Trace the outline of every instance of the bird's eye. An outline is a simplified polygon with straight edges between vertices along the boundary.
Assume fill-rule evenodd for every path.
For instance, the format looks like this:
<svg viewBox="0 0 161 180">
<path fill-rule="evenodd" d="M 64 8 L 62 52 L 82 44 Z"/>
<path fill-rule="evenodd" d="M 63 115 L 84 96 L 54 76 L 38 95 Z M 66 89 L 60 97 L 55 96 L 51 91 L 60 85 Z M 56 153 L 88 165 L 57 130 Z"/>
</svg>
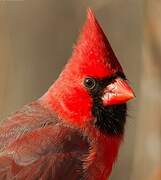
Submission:
<svg viewBox="0 0 161 180">
<path fill-rule="evenodd" d="M 95 79 L 91 78 L 87 77 L 89 78 L 85 78 L 84 83 L 84 84 L 87 88 L 91 90 L 92 89 L 96 86 L 96 82 Z"/>
</svg>

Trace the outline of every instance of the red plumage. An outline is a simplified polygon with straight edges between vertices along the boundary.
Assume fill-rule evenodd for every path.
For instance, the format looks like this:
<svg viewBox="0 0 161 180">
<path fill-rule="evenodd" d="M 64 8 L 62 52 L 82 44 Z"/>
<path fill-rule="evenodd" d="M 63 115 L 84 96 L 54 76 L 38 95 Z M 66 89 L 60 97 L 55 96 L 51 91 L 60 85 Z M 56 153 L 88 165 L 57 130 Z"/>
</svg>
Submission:
<svg viewBox="0 0 161 180">
<path fill-rule="evenodd" d="M 122 69 L 105 35 L 90 9 L 89 8 L 86 22 L 78 41 L 74 49 L 72 56 L 57 80 L 41 98 L 35 102 L 25 106 L 4 121 L 0 127 L 0 147 L 1 151 L 0 158 L 0 179 L 34 179 L 75 180 L 81 179 L 96 180 L 105 180 L 110 175 L 114 161 L 115 162 L 120 144 L 122 140 L 124 126 L 126 115 L 126 109 L 125 102 L 133 98 L 133 92 L 127 82 Z"/>
</svg>

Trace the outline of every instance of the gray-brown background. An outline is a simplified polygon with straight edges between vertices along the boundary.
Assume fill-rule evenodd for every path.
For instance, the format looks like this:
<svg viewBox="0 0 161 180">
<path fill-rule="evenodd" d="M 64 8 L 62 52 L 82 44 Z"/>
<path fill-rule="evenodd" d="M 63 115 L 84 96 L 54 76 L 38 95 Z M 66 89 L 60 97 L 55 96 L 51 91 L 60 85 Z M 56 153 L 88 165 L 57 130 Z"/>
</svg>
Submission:
<svg viewBox="0 0 161 180">
<path fill-rule="evenodd" d="M 134 0 L 72 0 L 65 1 L 52 0 L 36 0 L 32 1 L 28 0 L 4 0 L 0 2 L 0 118 L 2 119 L 15 110 L 25 104 L 41 96 L 48 88 L 57 77 L 63 66 L 71 54 L 73 44 L 85 19 L 87 7 L 92 7 L 101 25 L 109 39 L 113 48 L 127 75 L 135 91 L 137 98 L 129 104 L 129 115 L 124 142 L 119 155 L 118 161 L 114 169 L 111 180 L 142 180 L 147 179 L 156 174 L 160 165 L 160 134 L 161 104 L 159 91 L 161 83 L 160 80 L 160 65 L 161 58 L 159 48 L 161 44 L 161 34 L 157 31 L 160 27 L 160 22 L 152 20 L 157 19 L 161 2 L 156 0 L 152 1 Z M 152 34 L 156 34 L 155 38 Z"/>
</svg>

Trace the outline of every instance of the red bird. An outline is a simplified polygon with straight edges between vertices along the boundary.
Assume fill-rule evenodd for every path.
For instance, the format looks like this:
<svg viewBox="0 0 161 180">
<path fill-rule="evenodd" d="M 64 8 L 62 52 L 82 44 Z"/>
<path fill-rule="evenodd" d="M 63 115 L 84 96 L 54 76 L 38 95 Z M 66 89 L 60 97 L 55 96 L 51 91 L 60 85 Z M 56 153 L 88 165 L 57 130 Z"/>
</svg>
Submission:
<svg viewBox="0 0 161 180">
<path fill-rule="evenodd" d="M 89 8 L 86 22 L 83 28 L 80 36 L 71 58 L 57 80 L 41 98 L 17 111 L 11 116 L 1 123 L 0 130 L 0 179 L 7 180 L 62 180 L 106 180 L 109 176 L 117 156 L 119 147 L 123 137 L 126 114 L 126 102 L 134 97 L 133 91 L 129 86 L 121 66 L 118 61 L 106 37 L 91 10 Z"/>
</svg>

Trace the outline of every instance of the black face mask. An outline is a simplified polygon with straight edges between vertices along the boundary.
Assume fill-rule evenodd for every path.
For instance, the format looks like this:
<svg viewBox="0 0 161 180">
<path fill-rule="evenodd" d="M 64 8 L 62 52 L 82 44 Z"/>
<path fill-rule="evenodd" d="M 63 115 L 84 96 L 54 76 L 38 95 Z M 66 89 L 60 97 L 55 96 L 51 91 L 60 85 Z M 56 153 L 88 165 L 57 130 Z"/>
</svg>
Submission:
<svg viewBox="0 0 161 180">
<path fill-rule="evenodd" d="M 93 105 L 92 112 L 95 118 L 94 124 L 96 128 L 98 128 L 102 133 L 110 135 L 119 135 L 123 134 L 124 130 L 124 126 L 126 121 L 127 110 L 127 106 L 126 103 L 122 104 L 114 105 L 104 106 L 101 99 L 103 91 L 104 88 L 114 81 L 117 77 L 121 77 L 122 79 L 126 79 L 126 77 L 121 73 L 116 73 L 114 76 L 102 79 L 96 79 L 88 77 L 85 79 L 84 84 L 92 97 L 93 101 Z"/>
</svg>

